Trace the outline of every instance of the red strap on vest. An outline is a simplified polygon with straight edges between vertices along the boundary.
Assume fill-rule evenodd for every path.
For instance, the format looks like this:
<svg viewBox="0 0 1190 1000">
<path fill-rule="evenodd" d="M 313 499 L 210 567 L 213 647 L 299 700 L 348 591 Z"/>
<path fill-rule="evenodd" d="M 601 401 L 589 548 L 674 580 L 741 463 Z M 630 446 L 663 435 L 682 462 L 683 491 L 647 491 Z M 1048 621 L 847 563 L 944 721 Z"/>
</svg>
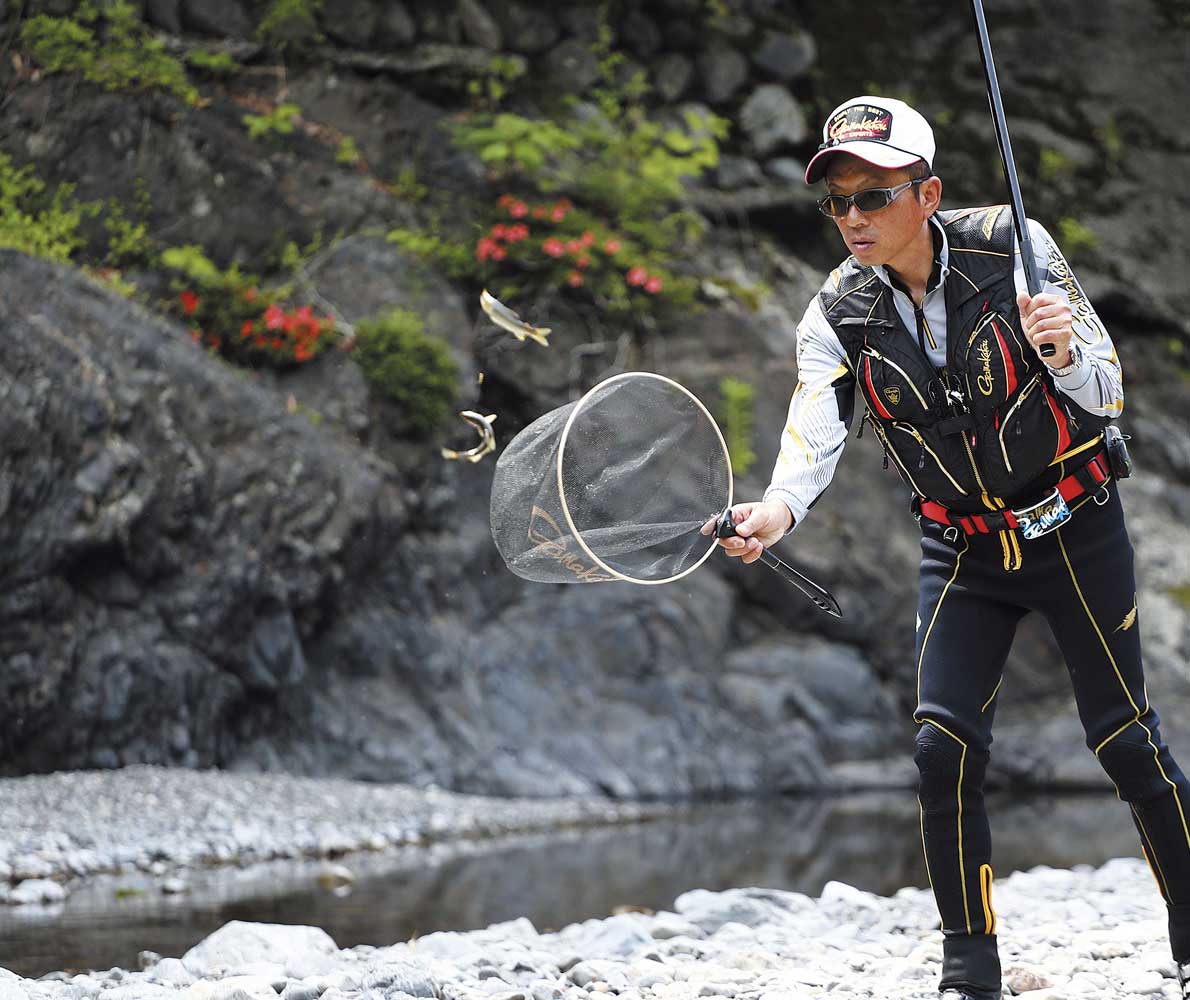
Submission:
<svg viewBox="0 0 1190 1000">
<path fill-rule="evenodd" d="M 1084 472 L 1088 474 L 1091 482 L 1097 487 L 1109 479 L 1109 469 L 1105 452 L 1100 450 L 1085 466 L 1058 482 L 1055 489 L 1068 502 L 1089 492 L 1082 480 Z M 991 533 L 1001 528 L 989 526 L 982 514 L 952 514 L 949 509 L 932 500 L 921 500 L 920 513 L 936 522 L 947 525 L 957 525 L 968 535 Z M 1012 509 L 1005 509 L 988 514 L 997 520 L 1002 517 L 1007 527 L 1015 530 L 1020 526 Z"/>
</svg>

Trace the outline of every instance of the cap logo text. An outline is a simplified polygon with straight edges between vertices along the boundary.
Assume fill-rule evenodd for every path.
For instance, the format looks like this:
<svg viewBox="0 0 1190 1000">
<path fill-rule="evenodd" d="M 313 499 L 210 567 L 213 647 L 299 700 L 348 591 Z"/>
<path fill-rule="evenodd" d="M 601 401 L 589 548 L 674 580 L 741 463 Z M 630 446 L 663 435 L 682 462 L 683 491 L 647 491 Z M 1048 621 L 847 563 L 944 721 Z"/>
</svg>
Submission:
<svg viewBox="0 0 1190 1000">
<path fill-rule="evenodd" d="M 892 123 L 892 113 L 882 108 L 865 104 L 857 104 L 842 110 L 832 117 L 827 126 L 827 139 L 833 143 L 853 141 L 887 141 L 891 133 Z"/>
</svg>

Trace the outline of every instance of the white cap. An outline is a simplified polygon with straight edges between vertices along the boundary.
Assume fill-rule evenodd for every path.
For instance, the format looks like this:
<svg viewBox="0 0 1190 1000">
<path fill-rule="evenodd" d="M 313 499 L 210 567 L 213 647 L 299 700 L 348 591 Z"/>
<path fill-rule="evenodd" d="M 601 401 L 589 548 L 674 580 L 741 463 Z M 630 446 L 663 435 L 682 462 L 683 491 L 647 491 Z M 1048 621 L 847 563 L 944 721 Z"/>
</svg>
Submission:
<svg viewBox="0 0 1190 1000">
<path fill-rule="evenodd" d="M 931 170 L 935 153 L 935 143 L 931 127 L 923 116 L 904 102 L 895 99 L 865 95 L 844 102 L 829 115 L 823 128 L 823 141 L 818 151 L 808 164 L 805 176 L 806 183 L 813 184 L 822 177 L 833 153 L 846 152 L 876 166 L 888 168 L 904 167 L 923 159 Z"/>
</svg>

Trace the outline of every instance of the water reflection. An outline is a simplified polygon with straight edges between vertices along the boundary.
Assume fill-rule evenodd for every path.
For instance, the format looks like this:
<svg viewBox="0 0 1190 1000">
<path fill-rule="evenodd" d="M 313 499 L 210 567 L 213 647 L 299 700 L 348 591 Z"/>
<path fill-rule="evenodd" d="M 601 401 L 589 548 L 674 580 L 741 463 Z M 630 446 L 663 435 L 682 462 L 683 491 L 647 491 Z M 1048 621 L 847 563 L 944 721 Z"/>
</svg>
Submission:
<svg viewBox="0 0 1190 1000">
<path fill-rule="evenodd" d="M 435 930 L 474 928 L 525 915 L 541 930 L 608 913 L 621 904 L 665 909 L 686 889 L 763 885 L 817 895 L 827 880 L 836 879 L 886 895 L 905 885 L 925 885 L 916 801 L 909 792 L 815 800 L 696 806 L 673 818 L 636 825 L 353 857 L 343 861 L 360 879 L 349 896 L 340 898 L 318 886 L 319 862 L 279 863 L 242 870 L 226 869 L 192 875 L 186 896 L 163 896 L 156 882 L 141 876 L 102 879 L 72 894 L 65 905 L 49 910 L 0 910 L 0 965 L 30 977 L 57 969 L 136 968 L 141 949 L 176 956 L 231 919 L 316 925 L 325 928 L 341 946 L 390 943 Z M 1066 867 L 1140 853 L 1127 811 L 1113 796 L 991 799 L 998 874 L 1042 864 Z"/>
</svg>

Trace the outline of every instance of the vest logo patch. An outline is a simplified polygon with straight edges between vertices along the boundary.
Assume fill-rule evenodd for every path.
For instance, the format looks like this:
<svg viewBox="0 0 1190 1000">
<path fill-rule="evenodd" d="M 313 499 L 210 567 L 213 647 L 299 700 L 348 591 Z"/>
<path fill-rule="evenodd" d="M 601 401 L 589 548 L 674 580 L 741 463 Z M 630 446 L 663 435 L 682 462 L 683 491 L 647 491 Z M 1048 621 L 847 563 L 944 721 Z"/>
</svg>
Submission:
<svg viewBox="0 0 1190 1000">
<path fill-rule="evenodd" d="M 982 230 L 985 239 L 990 242 L 992 241 L 993 229 L 1002 211 L 1002 206 L 991 209 L 987 212 L 983 221 Z"/>
<path fill-rule="evenodd" d="M 899 386 L 888 386 L 883 389 L 883 394 L 890 404 L 894 406 L 898 406 L 901 398 L 901 391 Z"/>
<path fill-rule="evenodd" d="M 864 104 L 857 104 L 844 109 L 832 118 L 827 127 L 827 139 L 833 143 L 862 140 L 887 141 L 891 133 L 892 121 L 892 114 L 885 109 Z"/>
<path fill-rule="evenodd" d="M 991 366 L 992 352 L 989 338 L 984 337 L 976 350 L 976 356 L 982 366 L 982 373 L 978 375 L 976 381 L 979 391 L 985 396 L 990 396 L 994 388 L 994 379 Z"/>
</svg>

